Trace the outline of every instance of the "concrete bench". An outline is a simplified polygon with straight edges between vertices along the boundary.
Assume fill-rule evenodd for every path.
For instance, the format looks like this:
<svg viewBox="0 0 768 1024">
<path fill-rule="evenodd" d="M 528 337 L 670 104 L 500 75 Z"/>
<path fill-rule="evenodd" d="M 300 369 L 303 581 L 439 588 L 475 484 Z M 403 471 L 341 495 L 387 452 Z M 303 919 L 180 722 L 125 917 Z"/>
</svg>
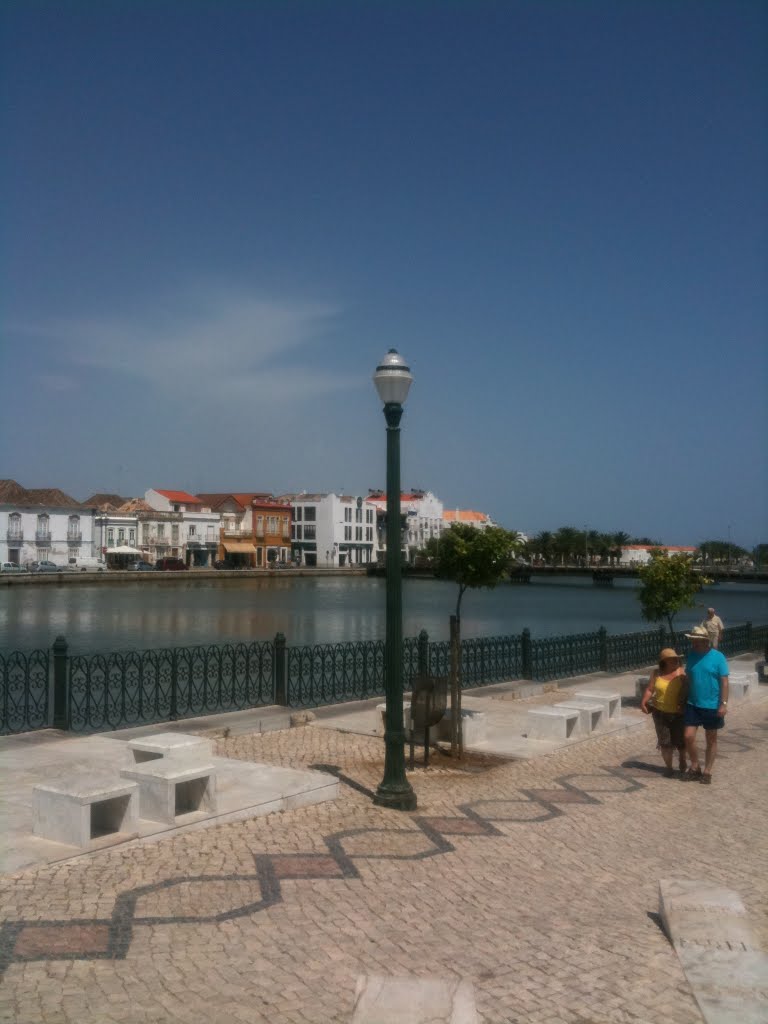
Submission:
<svg viewBox="0 0 768 1024">
<path fill-rule="evenodd" d="M 216 770 L 212 764 L 194 766 L 168 758 L 162 758 L 144 762 L 121 770 L 121 776 L 137 784 L 139 791 L 139 816 L 145 819 L 173 825 L 179 815 L 195 812 L 215 813 L 217 809 L 216 782 Z"/>
<path fill-rule="evenodd" d="M 580 715 L 579 711 L 562 708 L 550 707 L 543 707 L 528 710 L 527 717 L 527 737 L 533 739 L 558 740 L 567 740 L 578 732 Z"/>
<path fill-rule="evenodd" d="M 740 702 L 748 699 L 753 689 L 753 683 L 751 679 L 729 677 L 729 700 L 735 702 Z"/>
<path fill-rule="evenodd" d="M 468 747 L 487 741 L 487 717 L 485 713 L 466 709 L 462 709 L 461 714 L 463 744 Z M 450 707 L 437 726 L 440 739 L 447 741 L 451 741 L 451 731 L 453 716 Z"/>
<path fill-rule="evenodd" d="M 123 836 L 128 839 L 138 834 L 138 789 L 136 783 L 116 778 L 113 774 L 96 772 L 70 775 L 50 783 L 39 784 L 33 788 L 33 832 L 36 836 L 84 849 L 91 847 L 94 841 L 109 835 Z"/>
<path fill-rule="evenodd" d="M 553 707 L 579 711 L 579 731 L 584 735 L 588 735 L 600 727 L 602 723 L 605 707 L 603 703 L 577 699 L 558 703 Z"/>
<path fill-rule="evenodd" d="M 128 741 L 129 763 L 136 764 L 160 758 L 171 757 L 180 760 L 208 761 L 213 755 L 213 745 L 209 739 L 189 734 L 166 732 Z"/>
<path fill-rule="evenodd" d="M 605 723 L 621 718 L 621 694 L 607 691 L 578 691 L 574 693 L 574 697 L 590 702 L 603 704 L 605 709 L 603 719 Z"/>
</svg>

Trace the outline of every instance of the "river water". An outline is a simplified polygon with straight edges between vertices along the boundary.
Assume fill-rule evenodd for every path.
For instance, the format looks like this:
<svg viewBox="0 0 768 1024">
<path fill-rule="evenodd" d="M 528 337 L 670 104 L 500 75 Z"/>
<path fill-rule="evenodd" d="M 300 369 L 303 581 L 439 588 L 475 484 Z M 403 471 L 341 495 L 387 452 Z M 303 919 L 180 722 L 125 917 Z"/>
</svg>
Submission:
<svg viewBox="0 0 768 1024">
<path fill-rule="evenodd" d="M 0 590 L 0 652 L 48 647 L 57 635 L 64 635 L 75 653 L 270 639 L 280 630 L 291 645 L 385 638 L 385 581 L 379 577 L 288 577 L 265 579 L 183 580 L 158 584 L 117 581 L 113 584 L 57 586 L 15 585 Z M 612 588 L 596 587 L 589 578 L 551 577 L 520 586 L 505 583 L 492 590 L 467 591 L 461 604 L 463 637 L 507 635 L 529 628 L 533 637 L 594 631 L 604 625 L 609 633 L 633 632 L 651 628 L 641 617 L 634 580 L 616 580 Z M 713 605 L 728 627 L 751 620 L 755 625 L 768 623 L 768 585 L 726 583 L 705 588 L 698 596 L 696 608 L 681 612 L 676 621 L 677 628 L 687 628 L 703 619 L 705 606 Z M 415 636 L 424 627 L 434 640 L 448 639 L 448 619 L 455 609 L 457 586 L 436 580 L 406 579 L 403 583 L 403 636 Z"/>
</svg>

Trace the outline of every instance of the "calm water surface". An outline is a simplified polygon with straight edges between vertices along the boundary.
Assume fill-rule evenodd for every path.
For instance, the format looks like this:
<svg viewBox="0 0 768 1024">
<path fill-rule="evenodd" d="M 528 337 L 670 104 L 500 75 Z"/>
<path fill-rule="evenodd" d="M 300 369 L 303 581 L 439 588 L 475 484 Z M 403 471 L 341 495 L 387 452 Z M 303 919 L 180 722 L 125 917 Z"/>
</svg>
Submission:
<svg viewBox="0 0 768 1024">
<path fill-rule="evenodd" d="M 0 651 L 23 650 L 49 646 L 57 635 L 64 634 L 74 651 L 83 652 L 270 639 L 280 630 L 291 644 L 384 638 L 384 579 L 334 576 L 269 579 L 182 581 L 157 585 L 120 582 L 90 586 L 8 586 L 0 590 Z M 464 637 L 515 634 L 527 626 L 535 636 L 590 632 L 604 625 L 611 634 L 649 629 L 641 617 L 636 596 L 637 581 L 615 581 L 613 588 L 598 588 L 587 578 L 553 578 L 537 579 L 529 586 L 502 584 L 494 590 L 467 591 L 462 604 L 462 633 Z M 455 610 L 456 585 L 432 580 L 404 580 L 403 593 L 404 636 L 415 636 L 424 627 L 433 639 L 448 639 L 448 616 Z M 727 626 L 745 622 L 768 624 L 768 585 L 727 583 L 705 588 L 698 596 L 698 606 L 677 616 L 680 629 L 702 620 L 705 606 L 714 605 Z"/>
</svg>

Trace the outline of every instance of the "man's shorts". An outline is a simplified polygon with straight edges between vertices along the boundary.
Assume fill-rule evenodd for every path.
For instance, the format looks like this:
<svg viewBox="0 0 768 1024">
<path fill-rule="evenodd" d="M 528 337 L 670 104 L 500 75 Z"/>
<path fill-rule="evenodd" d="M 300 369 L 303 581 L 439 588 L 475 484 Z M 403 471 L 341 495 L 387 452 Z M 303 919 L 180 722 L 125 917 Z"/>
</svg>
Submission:
<svg viewBox="0 0 768 1024">
<path fill-rule="evenodd" d="M 703 726 L 705 730 L 718 730 L 724 727 L 724 717 L 717 714 L 717 710 L 698 707 L 690 704 L 686 704 L 684 714 L 684 718 L 685 726 Z"/>
</svg>

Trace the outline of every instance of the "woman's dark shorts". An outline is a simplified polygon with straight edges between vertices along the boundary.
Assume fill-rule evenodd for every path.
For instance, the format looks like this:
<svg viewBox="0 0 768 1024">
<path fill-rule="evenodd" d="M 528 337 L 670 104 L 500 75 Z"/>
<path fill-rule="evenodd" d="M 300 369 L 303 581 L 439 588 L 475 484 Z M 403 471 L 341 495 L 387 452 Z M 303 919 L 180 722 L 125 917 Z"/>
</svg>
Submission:
<svg viewBox="0 0 768 1024">
<path fill-rule="evenodd" d="M 685 747 L 684 736 L 684 717 L 682 713 L 674 714 L 652 709 L 652 715 L 656 731 L 659 747 L 671 747 L 681 750 Z"/>
<path fill-rule="evenodd" d="M 705 730 L 718 730 L 724 727 L 724 717 L 717 714 L 717 710 L 698 707 L 690 704 L 686 704 L 684 715 L 685 726 L 703 726 Z"/>
</svg>

